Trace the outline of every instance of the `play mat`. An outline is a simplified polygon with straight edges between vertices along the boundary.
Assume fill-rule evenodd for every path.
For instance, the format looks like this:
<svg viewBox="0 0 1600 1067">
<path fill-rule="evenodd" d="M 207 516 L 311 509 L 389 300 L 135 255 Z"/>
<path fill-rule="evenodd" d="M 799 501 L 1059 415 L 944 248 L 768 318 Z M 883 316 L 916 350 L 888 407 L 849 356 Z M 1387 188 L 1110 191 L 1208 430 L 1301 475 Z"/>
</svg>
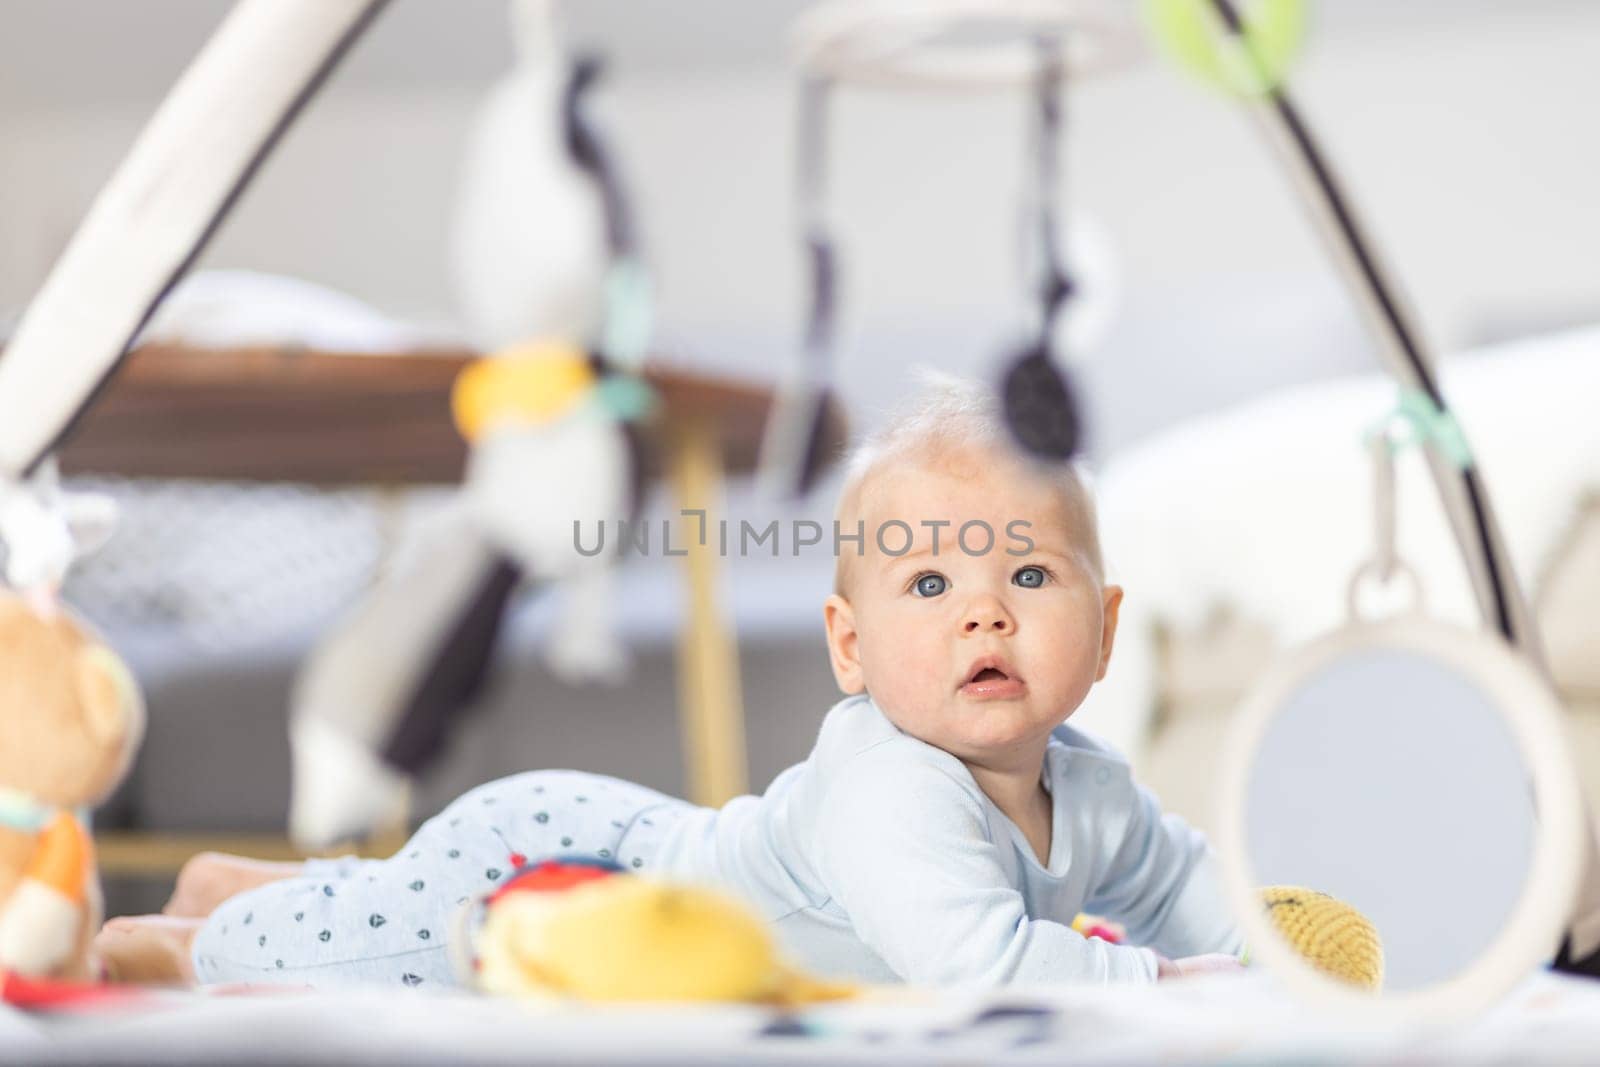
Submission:
<svg viewBox="0 0 1600 1067">
<path fill-rule="evenodd" d="M 464 994 L 397 993 L 384 989 L 310 993 L 152 994 L 140 1006 L 104 1004 L 91 1011 L 36 1016 L 0 1008 L 0 1063 L 517 1063 L 1025 1063 L 1318 1064 L 1349 1063 L 1462 1064 L 1590 1062 L 1600 1035 L 1600 985 L 1547 973 L 1535 974 L 1477 1022 L 1442 1032 L 1352 1029 L 1287 997 L 1263 974 L 1198 978 L 1151 988 L 1013 988 L 1001 991 L 896 991 L 873 1001 L 817 1007 L 793 1015 L 747 1006 L 549 1008 Z"/>
</svg>

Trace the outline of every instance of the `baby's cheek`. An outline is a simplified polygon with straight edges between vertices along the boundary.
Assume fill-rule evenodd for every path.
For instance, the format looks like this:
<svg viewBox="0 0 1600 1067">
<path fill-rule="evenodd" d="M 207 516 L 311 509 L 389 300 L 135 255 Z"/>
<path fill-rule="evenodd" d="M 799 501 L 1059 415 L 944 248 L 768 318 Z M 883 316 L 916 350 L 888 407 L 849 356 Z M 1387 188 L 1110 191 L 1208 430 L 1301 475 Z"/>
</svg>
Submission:
<svg viewBox="0 0 1600 1067">
<path fill-rule="evenodd" d="M 1085 696 L 1097 670 L 1100 656 L 1100 632 L 1081 628 L 1075 628 L 1062 634 L 1060 638 L 1041 646 L 1036 643 L 1029 658 L 1036 668 L 1028 679 L 1030 687 L 1038 691 L 1041 697 L 1065 701 L 1073 706 Z"/>
<path fill-rule="evenodd" d="M 939 683 L 948 672 L 947 665 L 942 665 L 939 651 L 920 644 L 909 634 L 902 639 L 872 642 L 862 641 L 862 663 L 866 686 L 876 702 L 887 711 L 891 709 L 906 716 L 914 716 L 921 709 L 937 702 Z"/>
<path fill-rule="evenodd" d="M 899 704 L 914 689 L 918 673 L 921 669 L 919 662 L 909 649 L 896 650 L 884 647 L 863 656 L 863 667 L 866 683 L 881 700 L 893 700 Z"/>
</svg>

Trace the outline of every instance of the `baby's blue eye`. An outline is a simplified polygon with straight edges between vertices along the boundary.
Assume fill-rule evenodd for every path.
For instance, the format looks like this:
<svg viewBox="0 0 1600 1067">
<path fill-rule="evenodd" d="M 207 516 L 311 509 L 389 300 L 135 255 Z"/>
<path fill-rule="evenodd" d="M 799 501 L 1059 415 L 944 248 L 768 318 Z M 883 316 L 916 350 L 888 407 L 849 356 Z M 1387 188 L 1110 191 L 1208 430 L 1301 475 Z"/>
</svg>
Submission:
<svg viewBox="0 0 1600 1067">
<path fill-rule="evenodd" d="M 929 572 L 920 576 L 915 580 L 913 587 L 914 594 L 920 597 L 935 597 L 943 593 L 948 586 L 947 580 L 941 574 Z"/>
<path fill-rule="evenodd" d="M 1046 574 L 1042 568 L 1031 566 L 1019 569 L 1013 577 L 1013 583 L 1023 587 L 1034 588 L 1040 587 L 1045 584 Z"/>
</svg>

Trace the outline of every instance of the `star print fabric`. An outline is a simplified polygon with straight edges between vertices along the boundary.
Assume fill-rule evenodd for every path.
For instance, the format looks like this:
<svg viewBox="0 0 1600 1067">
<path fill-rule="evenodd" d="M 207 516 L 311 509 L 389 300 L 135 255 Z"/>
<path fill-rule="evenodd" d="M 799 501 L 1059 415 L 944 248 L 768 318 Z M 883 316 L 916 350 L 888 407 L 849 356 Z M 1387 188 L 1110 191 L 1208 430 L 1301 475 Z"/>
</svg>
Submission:
<svg viewBox="0 0 1600 1067">
<path fill-rule="evenodd" d="M 513 855 L 532 861 L 563 855 L 612 860 L 631 870 L 649 870 L 654 843 L 676 813 L 693 810 L 684 803 L 630 782 L 573 771 L 534 771 L 494 781 L 466 793 L 421 826 L 407 844 L 386 860 L 309 860 L 304 876 L 272 883 L 234 897 L 215 910 L 193 942 L 196 979 L 203 984 L 243 982 L 321 986 L 358 982 L 424 989 L 457 985 L 448 952 L 456 913 L 465 901 L 492 890 L 513 871 Z"/>
</svg>

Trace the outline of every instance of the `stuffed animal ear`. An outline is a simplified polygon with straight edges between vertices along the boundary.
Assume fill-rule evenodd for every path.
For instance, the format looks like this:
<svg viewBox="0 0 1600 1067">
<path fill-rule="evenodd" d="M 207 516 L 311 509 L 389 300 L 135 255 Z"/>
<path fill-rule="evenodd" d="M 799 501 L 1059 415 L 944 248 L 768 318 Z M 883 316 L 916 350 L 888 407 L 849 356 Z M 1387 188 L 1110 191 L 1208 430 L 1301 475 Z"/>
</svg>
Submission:
<svg viewBox="0 0 1600 1067">
<path fill-rule="evenodd" d="M 78 654 L 76 685 L 86 729 L 98 741 L 107 745 L 121 744 L 131 748 L 143 726 L 143 702 L 136 682 L 127 666 L 113 651 L 101 645 L 89 645 Z"/>
</svg>

